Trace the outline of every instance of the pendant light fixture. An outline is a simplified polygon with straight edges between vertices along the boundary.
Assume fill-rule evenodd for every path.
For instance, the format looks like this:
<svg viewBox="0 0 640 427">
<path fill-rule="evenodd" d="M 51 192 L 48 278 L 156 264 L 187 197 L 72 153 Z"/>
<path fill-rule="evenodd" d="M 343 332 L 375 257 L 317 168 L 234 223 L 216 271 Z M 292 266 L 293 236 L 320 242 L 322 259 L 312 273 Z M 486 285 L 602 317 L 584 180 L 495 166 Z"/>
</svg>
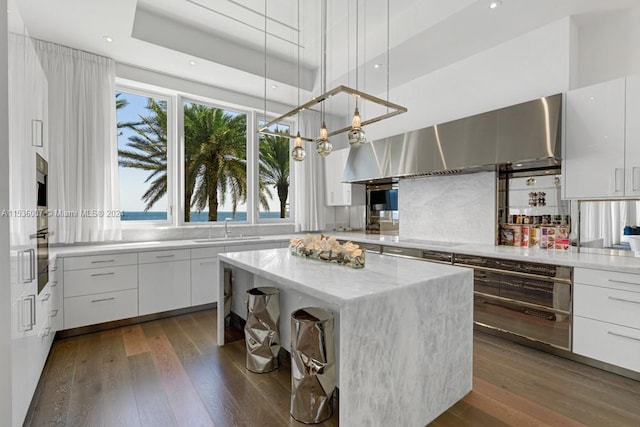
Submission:
<svg viewBox="0 0 640 427">
<path fill-rule="evenodd" d="M 366 143 L 366 136 L 365 132 L 362 128 L 362 122 L 358 107 L 358 97 L 356 96 L 354 113 L 351 124 L 351 128 L 348 133 L 348 142 L 352 146 Z M 356 18 L 355 39 L 356 43 L 355 52 L 355 63 L 356 71 L 355 82 L 356 90 L 358 90 L 359 74 L 359 0 L 356 0 Z"/>
<path fill-rule="evenodd" d="M 297 99 L 298 105 L 300 102 L 300 0 L 297 0 L 297 19 L 298 23 L 297 28 L 298 28 L 297 37 L 297 94 Z M 294 142 L 294 147 L 292 151 L 292 157 L 294 161 L 303 161 L 306 155 L 306 152 L 303 146 L 303 141 L 301 137 L 299 129 L 298 130 Z M 298 117 L 298 129 L 300 126 L 300 121 Z"/>
<path fill-rule="evenodd" d="M 326 80 L 327 76 L 326 69 L 326 58 L 327 22 L 327 0 L 322 0 L 321 3 L 321 81 L 321 91 L 323 94 L 326 90 Z M 322 124 L 319 137 L 316 141 L 316 152 L 320 155 L 324 157 L 330 154 L 333 148 L 332 144 L 328 138 L 328 130 L 325 121 L 325 104 L 321 103 L 321 118 Z"/>
<path fill-rule="evenodd" d="M 321 121 L 322 125 L 318 138 L 301 135 L 299 131 L 295 136 L 294 151 L 299 147 L 298 153 L 304 152 L 303 141 L 315 142 L 316 146 L 316 152 L 322 156 L 330 154 L 333 148 L 329 138 L 342 133 L 348 132 L 348 140 L 353 146 L 366 142 L 366 137 L 363 127 L 397 115 L 402 114 L 408 111 L 406 107 L 388 101 L 389 87 L 389 43 L 388 39 L 389 29 L 387 36 L 387 100 L 363 92 L 358 89 L 358 81 L 356 81 L 356 89 L 340 85 L 326 92 L 326 64 L 327 12 L 327 0 L 321 0 L 321 6 L 322 30 L 321 41 L 321 89 L 322 93 L 303 104 L 261 126 L 258 130 L 259 133 L 268 135 L 283 136 L 268 129 L 287 118 L 296 116 L 300 111 L 312 109 L 320 104 Z M 347 94 L 356 98 L 356 104 L 350 125 L 334 130 L 329 130 L 326 125 L 325 118 L 325 101 L 339 94 Z M 363 120 L 358 109 L 365 102 L 369 102 L 386 108 L 386 112 L 380 115 Z M 387 23 L 389 23 L 389 1 L 387 1 Z M 358 80 L 358 65 L 356 62 L 356 80 Z"/>
</svg>

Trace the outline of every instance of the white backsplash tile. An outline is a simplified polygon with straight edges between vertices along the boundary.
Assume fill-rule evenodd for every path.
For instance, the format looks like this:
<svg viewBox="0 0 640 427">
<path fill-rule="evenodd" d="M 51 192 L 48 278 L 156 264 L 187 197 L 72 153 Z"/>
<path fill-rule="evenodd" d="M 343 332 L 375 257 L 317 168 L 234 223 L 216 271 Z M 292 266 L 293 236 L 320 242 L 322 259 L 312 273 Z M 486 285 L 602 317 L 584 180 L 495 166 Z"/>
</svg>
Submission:
<svg viewBox="0 0 640 427">
<path fill-rule="evenodd" d="M 482 244 L 495 244 L 496 200 L 496 172 L 480 172 L 466 175 L 438 176 L 404 180 L 399 181 L 399 207 L 400 225 L 399 234 L 401 238 L 409 238 L 448 242 Z"/>
</svg>

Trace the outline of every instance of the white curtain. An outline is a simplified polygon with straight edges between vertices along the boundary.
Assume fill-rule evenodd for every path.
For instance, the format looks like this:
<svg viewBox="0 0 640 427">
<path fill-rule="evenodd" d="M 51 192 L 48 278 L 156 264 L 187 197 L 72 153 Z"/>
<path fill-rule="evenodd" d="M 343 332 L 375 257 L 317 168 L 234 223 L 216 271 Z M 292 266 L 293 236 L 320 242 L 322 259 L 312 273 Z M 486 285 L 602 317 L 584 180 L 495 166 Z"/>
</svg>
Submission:
<svg viewBox="0 0 640 427">
<path fill-rule="evenodd" d="M 311 142 L 304 142 L 307 157 L 301 162 L 294 162 L 295 190 L 295 231 L 302 232 L 323 230 L 326 225 L 324 195 L 324 171 L 322 158 L 315 151 L 315 145 Z M 300 134 L 308 136 L 317 134 L 321 124 L 318 113 L 302 112 L 299 117 Z"/>
<path fill-rule="evenodd" d="M 582 225 L 581 236 L 581 242 L 585 242 L 587 247 L 591 244 L 594 246 L 609 247 L 615 244 L 620 244 L 623 233 L 624 227 L 628 225 L 632 226 L 636 226 L 640 224 L 640 212 L 637 201 L 603 201 L 599 202 L 581 202 L 581 221 Z"/>
<path fill-rule="evenodd" d="M 115 108 L 115 64 L 112 59 L 46 42 L 34 40 L 34 46 L 39 56 L 48 81 L 49 119 L 49 208 L 54 210 L 49 223 L 51 229 L 56 232 L 51 241 L 64 243 L 109 241 L 121 239 L 120 219 L 117 215 L 119 208 L 119 193 L 117 159 L 117 142 Z"/>
</svg>

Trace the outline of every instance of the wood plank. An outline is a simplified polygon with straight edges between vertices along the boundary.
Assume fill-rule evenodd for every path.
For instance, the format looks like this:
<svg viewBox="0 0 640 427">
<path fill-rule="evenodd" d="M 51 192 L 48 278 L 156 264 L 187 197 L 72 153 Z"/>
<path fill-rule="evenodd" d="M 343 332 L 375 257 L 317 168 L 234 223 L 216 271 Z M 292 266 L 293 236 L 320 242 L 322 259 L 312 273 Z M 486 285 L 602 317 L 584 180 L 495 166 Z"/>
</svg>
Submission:
<svg viewBox="0 0 640 427">
<path fill-rule="evenodd" d="M 128 358 L 129 363 L 132 374 L 132 383 L 141 426 L 151 427 L 162 426 L 176 426 L 178 425 L 171 408 L 163 384 L 158 375 L 150 351 L 132 356 Z"/>
<path fill-rule="evenodd" d="M 150 351 L 146 341 L 146 337 L 140 325 L 133 325 L 122 328 L 122 335 L 125 347 L 126 355 L 131 356 L 142 353 Z"/>
<path fill-rule="evenodd" d="M 31 410 L 33 414 L 25 424 L 36 426 L 44 425 L 55 426 L 65 426 L 68 413 L 70 393 L 73 381 L 79 340 L 72 338 L 54 342 L 43 375 L 42 381 L 39 387 L 41 391 L 35 400 L 35 404 Z"/>
<path fill-rule="evenodd" d="M 170 404 L 179 426 L 212 426 L 214 425 L 191 382 L 174 351 L 170 343 L 165 335 L 160 335 L 148 339 L 148 344 L 151 351 L 151 355 L 164 387 Z"/>
<path fill-rule="evenodd" d="M 136 427 L 140 425 L 129 365 L 124 346 L 122 333 L 102 335 L 102 377 L 104 405 L 104 415 L 105 425 L 112 426 L 127 426 Z"/>
<path fill-rule="evenodd" d="M 76 370 L 69 400 L 69 412 L 65 425 L 99 427 L 104 425 L 103 410 L 102 366 L 100 362 L 101 346 L 99 334 L 90 334 L 79 339 L 76 363 Z"/>
</svg>

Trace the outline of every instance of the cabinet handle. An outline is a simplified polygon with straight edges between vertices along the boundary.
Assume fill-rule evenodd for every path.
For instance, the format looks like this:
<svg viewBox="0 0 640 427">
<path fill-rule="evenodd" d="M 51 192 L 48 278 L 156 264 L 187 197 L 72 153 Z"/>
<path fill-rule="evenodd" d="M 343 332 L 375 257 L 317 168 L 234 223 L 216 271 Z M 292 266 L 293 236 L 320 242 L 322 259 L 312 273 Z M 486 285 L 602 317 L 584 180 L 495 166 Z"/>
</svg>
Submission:
<svg viewBox="0 0 640 427">
<path fill-rule="evenodd" d="M 614 187 L 614 192 L 623 192 L 624 190 L 624 169 L 622 168 L 615 168 L 614 184 L 615 188 Z"/>
<path fill-rule="evenodd" d="M 50 299 L 51 295 L 52 294 L 48 293 L 41 299 L 42 302 L 47 301 Z"/>
<path fill-rule="evenodd" d="M 173 255 L 168 255 L 156 256 L 157 259 L 170 258 L 175 257 L 175 254 L 171 254 Z"/>
<path fill-rule="evenodd" d="M 43 332 L 42 337 L 45 338 L 43 337 L 48 337 L 51 331 L 51 327 L 47 327 L 43 330 L 47 332 Z"/>
<path fill-rule="evenodd" d="M 633 285 L 640 286 L 640 283 L 625 281 L 618 280 L 612 279 L 608 279 L 609 282 L 623 284 L 628 284 Z"/>
<path fill-rule="evenodd" d="M 201 263 L 198 265 L 204 266 L 202 265 L 206 265 L 217 264 L 218 263 L 217 259 L 216 261 L 200 262 Z"/>
<path fill-rule="evenodd" d="M 114 275 L 115 275 L 115 272 L 110 272 L 106 273 L 100 273 L 92 274 L 91 277 L 105 276 Z"/>
<path fill-rule="evenodd" d="M 640 191 L 640 167 L 634 167 L 636 166 L 632 167 L 632 191 Z"/>
<path fill-rule="evenodd" d="M 51 287 L 56 287 L 58 283 L 58 281 L 52 281 L 51 283 Z"/>
<path fill-rule="evenodd" d="M 27 331 L 31 331 L 36 323 L 35 304 L 36 295 L 32 294 L 23 299 L 23 303 L 28 301 L 29 305 L 29 323 L 25 324 L 24 321 L 24 315 L 22 315 L 22 327 L 23 327 L 22 331 L 26 332 Z"/>
<path fill-rule="evenodd" d="M 640 342 L 640 338 L 638 338 L 622 334 L 616 333 L 617 332 L 608 331 L 607 333 L 610 335 L 624 338 L 629 339 Z"/>
<path fill-rule="evenodd" d="M 612 296 L 608 296 L 609 301 L 610 300 L 626 302 L 638 304 L 640 304 L 640 301 L 631 300 L 617 297 Z"/>
<path fill-rule="evenodd" d="M 115 300 L 115 297 L 111 297 L 109 298 L 105 298 L 101 299 L 91 300 L 91 303 L 102 302 L 113 300 Z"/>
<path fill-rule="evenodd" d="M 116 260 L 112 259 L 110 260 L 100 260 L 92 261 L 91 264 L 104 263 L 116 262 L 114 261 Z"/>
<path fill-rule="evenodd" d="M 36 276 L 35 257 L 35 249 L 30 249 L 19 252 L 19 264 L 21 275 L 21 283 L 29 283 L 34 280 Z M 29 258 L 28 265 L 28 275 L 25 275 L 25 257 L 28 253 Z"/>
<path fill-rule="evenodd" d="M 53 318 L 57 316 L 59 311 L 59 309 L 55 309 L 51 311 L 51 313 L 50 317 Z"/>
<path fill-rule="evenodd" d="M 404 251 L 400 249 L 397 249 L 387 248 L 383 250 L 386 252 L 397 253 L 402 254 Z"/>
</svg>

